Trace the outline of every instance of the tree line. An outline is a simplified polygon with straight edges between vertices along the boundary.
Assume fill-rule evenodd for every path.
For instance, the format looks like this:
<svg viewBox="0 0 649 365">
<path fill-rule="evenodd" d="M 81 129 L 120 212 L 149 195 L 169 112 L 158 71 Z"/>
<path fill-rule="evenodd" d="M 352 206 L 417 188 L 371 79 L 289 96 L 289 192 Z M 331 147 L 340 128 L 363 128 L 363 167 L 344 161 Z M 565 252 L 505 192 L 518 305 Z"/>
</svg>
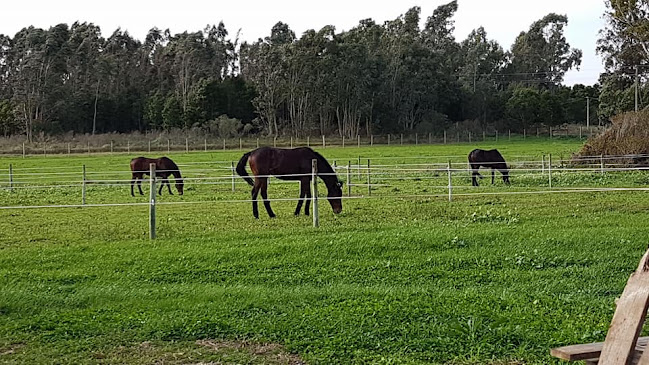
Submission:
<svg viewBox="0 0 649 365">
<path fill-rule="evenodd" d="M 171 34 L 169 30 L 151 29 L 143 42 L 119 29 L 104 39 L 98 26 L 91 23 L 60 24 L 46 30 L 29 26 L 12 37 L 0 34 L 0 127 L 4 135 L 24 134 L 30 141 L 35 134 L 120 132 L 192 128 L 224 137 L 251 134 L 302 136 L 320 134 L 354 137 L 360 134 L 414 132 L 438 134 L 458 122 L 477 132 L 489 128 L 519 130 L 539 125 L 585 122 L 589 103 L 592 124 L 629 107 L 629 96 L 634 80 L 627 66 L 641 64 L 640 52 L 646 57 L 646 46 L 634 44 L 634 52 L 619 53 L 629 42 L 620 39 L 630 33 L 618 30 L 626 18 L 615 12 L 616 0 L 606 0 L 608 25 L 601 36 L 598 47 L 607 60 L 607 72 L 596 86 L 562 86 L 565 73 L 581 64 L 582 51 L 571 48 L 563 33 L 568 21 L 567 16 L 550 13 L 522 30 L 509 50 L 489 38 L 484 28 L 478 27 L 460 42 L 453 37 L 457 0 L 438 7 L 422 24 L 421 8 L 415 6 L 396 19 L 379 24 L 367 18 L 350 30 L 339 32 L 332 26 L 306 31 L 298 38 L 286 23 L 278 22 L 264 39 L 240 43 L 237 35 L 231 37 L 223 23 L 208 26 L 200 31 Z M 646 12 L 646 5 L 638 0 L 638 11 Z"/>
</svg>

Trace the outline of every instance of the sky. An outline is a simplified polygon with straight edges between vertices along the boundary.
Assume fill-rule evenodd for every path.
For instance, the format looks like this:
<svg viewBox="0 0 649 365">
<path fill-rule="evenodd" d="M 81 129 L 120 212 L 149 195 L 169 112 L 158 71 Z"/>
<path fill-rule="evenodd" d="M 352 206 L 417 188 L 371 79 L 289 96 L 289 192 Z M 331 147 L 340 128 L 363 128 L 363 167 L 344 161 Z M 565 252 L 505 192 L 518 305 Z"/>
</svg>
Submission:
<svg viewBox="0 0 649 365">
<path fill-rule="evenodd" d="M 273 25 L 279 21 L 286 22 L 298 37 L 308 29 L 319 29 L 326 25 L 334 25 L 339 32 L 356 26 L 361 19 L 371 18 L 379 24 L 398 17 L 415 5 L 421 8 L 422 27 L 426 18 L 431 15 L 436 7 L 451 0 L 352 1 L 348 0 L 331 0 L 315 2 L 304 0 L 259 0 L 253 1 L 179 0 L 114 0 L 99 2 L 84 0 L 21 0 L 3 4 L 3 16 L 0 25 L 0 33 L 13 37 L 22 28 L 31 25 L 45 29 L 60 23 L 91 22 L 101 27 L 103 37 L 108 37 L 118 27 L 129 32 L 135 38 L 143 41 L 150 28 L 169 29 L 173 33 L 202 30 L 209 24 L 217 24 L 222 20 L 232 38 L 240 29 L 240 40 L 252 42 L 269 35 Z M 595 52 L 598 33 L 605 23 L 602 17 L 605 9 L 604 0 L 458 0 L 459 9 L 454 18 L 456 41 L 462 41 L 473 29 L 484 26 L 489 38 L 498 41 L 504 49 L 509 49 L 520 32 L 528 29 L 533 22 L 552 12 L 568 16 L 568 25 L 565 30 L 565 36 L 570 45 L 583 51 L 582 64 L 579 71 L 575 70 L 567 72 L 564 82 L 567 86 L 579 83 L 589 85 L 596 83 L 599 75 L 603 70 L 602 60 Z"/>
</svg>

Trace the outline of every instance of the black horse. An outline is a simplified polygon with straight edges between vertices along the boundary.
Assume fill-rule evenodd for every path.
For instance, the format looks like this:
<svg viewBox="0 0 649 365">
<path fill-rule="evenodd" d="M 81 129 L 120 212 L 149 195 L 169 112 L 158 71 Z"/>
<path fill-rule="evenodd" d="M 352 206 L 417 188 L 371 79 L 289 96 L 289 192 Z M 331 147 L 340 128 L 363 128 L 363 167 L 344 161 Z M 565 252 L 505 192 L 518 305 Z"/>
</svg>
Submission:
<svg viewBox="0 0 649 365">
<path fill-rule="evenodd" d="M 509 171 L 504 158 L 497 149 L 487 150 L 475 149 L 468 154 L 468 159 L 472 172 L 472 182 L 473 186 L 479 186 L 476 176 L 482 177 L 478 171 L 481 166 L 488 168 L 491 168 L 492 178 L 492 184 L 494 184 L 494 174 L 496 169 L 501 172 L 504 183 L 508 185 L 510 184 L 509 177 Z"/>
<path fill-rule="evenodd" d="M 260 191 L 267 212 L 270 217 L 275 217 L 267 197 L 268 177 L 273 175 L 282 180 L 300 181 L 300 197 L 294 214 L 299 215 L 304 200 L 306 197 L 305 215 L 309 215 L 309 208 L 311 195 L 310 186 L 313 159 L 317 160 L 317 174 L 324 182 L 328 190 L 328 200 L 335 214 L 342 212 L 342 185 L 338 180 L 334 170 L 324 157 L 310 148 L 306 147 L 291 149 L 283 149 L 268 147 L 261 147 L 243 155 L 237 164 L 236 171 L 249 185 L 253 186 L 252 193 L 252 204 L 254 217 L 259 219 L 257 197 Z M 251 171 L 255 176 L 254 180 L 246 173 L 245 164 L 249 163 Z"/>
<path fill-rule="evenodd" d="M 142 157 L 138 157 L 131 160 L 130 167 L 132 172 L 131 189 L 131 195 L 134 196 L 133 187 L 136 180 L 140 195 L 144 195 L 141 186 L 141 181 L 145 175 L 149 175 L 151 162 L 156 164 L 156 177 L 162 178 L 162 182 L 159 189 L 158 194 L 162 195 L 162 189 L 166 183 L 170 195 L 172 193 L 168 177 L 173 174 L 175 181 L 175 185 L 179 195 L 183 195 L 184 183 L 178 167 L 172 160 L 166 157 L 163 157 L 156 159 Z"/>
</svg>

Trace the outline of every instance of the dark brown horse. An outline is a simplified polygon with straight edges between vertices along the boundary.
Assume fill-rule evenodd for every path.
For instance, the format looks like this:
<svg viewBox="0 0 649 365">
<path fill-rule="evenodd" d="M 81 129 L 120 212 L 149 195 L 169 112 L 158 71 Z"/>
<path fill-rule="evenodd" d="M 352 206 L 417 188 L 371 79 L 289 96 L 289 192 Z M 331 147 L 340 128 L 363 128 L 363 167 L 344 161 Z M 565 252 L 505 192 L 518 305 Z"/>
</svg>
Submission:
<svg viewBox="0 0 649 365">
<path fill-rule="evenodd" d="M 306 147 L 291 149 L 283 149 L 268 147 L 261 147 L 243 155 L 237 164 L 236 171 L 249 185 L 253 186 L 252 193 L 253 216 L 259 219 L 257 197 L 260 191 L 267 212 L 270 217 L 275 217 L 267 197 L 268 177 L 273 175 L 282 180 L 300 181 L 300 197 L 294 214 L 298 216 L 304 200 L 306 197 L 305 215 L 309 215 L 309 209 L 311 194 L 310 187 L 313 159 L 317 160 L 317 174 L 324 182 L 328 190 L 328 200 L 335 214 L 342 212 L 342 189 L 334 170 L 324 157 L 310 148 Z M 249 163 L 252 172 L 255 176 L 254 182 L 245 169 L 246 163 Z"/>
<path fill-rule="evenodd" d="M 494 175 L 496 169 L 501 172 L 504 183 L 508 185 L 510 184 L 509 177 L 509 171 L 504 158 L 497 149 L 487 150 L 475 149 L 468 154 L 468 159 L 472 172 L 472 182 L 473 186 L 479 186 L 476 176 L 482 177 L 478 171 L 481 166 L 491 169 L 492 177 L 492 184 L 494 184 Z"/>
<path fill-rule="evenodd" d="M 163 187 L 166 183 L 169 194 L 173 195 L 170 185 L 168 177 L 173 174 L 175 181 L 175 185 L 179 195 L 183 195 L 184 182 L 178 167 L 172 160 L 166 157 L 163 157 L 156 159 L 142 157 L 138 157 L 131 160 L 130 167 L 132 172 L 131 189 L 131 195 L 134 196 L 133 186 L 136 180 L 140 195 L 144 195 L 141 186 L 141 181 L 145 175 L 149 175 L 151 162 L 156 164 L 156 176 L 162 179 L 158 192 L 161 196 Z"/>
</svg>

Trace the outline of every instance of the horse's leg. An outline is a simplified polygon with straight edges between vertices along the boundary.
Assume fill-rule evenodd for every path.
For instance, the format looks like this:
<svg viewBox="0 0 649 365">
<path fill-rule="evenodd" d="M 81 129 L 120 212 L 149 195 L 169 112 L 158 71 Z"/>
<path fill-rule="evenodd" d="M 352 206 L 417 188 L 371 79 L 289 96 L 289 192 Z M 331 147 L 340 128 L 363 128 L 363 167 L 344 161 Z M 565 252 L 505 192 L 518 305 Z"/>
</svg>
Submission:
<svg viewBox="0 0 649 365">
<path fill-rule="evenodd" d="M 270 203 L 268 199 L 267 192 L 268 182 L 268 178 L 263 178 L 261 188 L 261 194 L 265 208 L 269 216 L 269 217 L 273 218 L 276 216 L 272 210 Z"/>
<path fill-rule="evenodd" d="M 495 182 L 494 177 L 495 179 L 495 169 L 492 168 L 491 170 L 492 184 L 492 186 Z"/>
<path fill-rule="evenodd" d="M 134 185 L 136 180 L 136 176 L 134 175 L 132 175 L 132 179 L 130 185 L 131 192 L 131 196 L 135 197 L 134 196 Z"/>
<path fill-rule="evenodd" d="M 161 180 L 160 187 L 159 185 L 158 191 L 158 195 L 162 195 L 162 190 L 165 184 L 165 180 L 164 176 Z"/>
<path fill-rule="evenodd" d="M 137 179 L 137 183 L 140 195 L 144 195 L 143 191 L 142 190 L 141 184 L 142 184 L 143 175 L 140 175 L 138 181 Z"/>
<path fill-rule="evenodd" d="M 305 203 L 305 207 L 304 211 L 306 216 L 308 216 L 310 213 L 310 206 L 312 194 L 311 195 L 310 184 L 310 180 L 312 179 L 308 179 L 307 186 L 305 189 L 306 196 Z"/>
<path fill-rule="evenodd" d="M 478 169 L 473 166 L 471 167 L 472 175 L 472 186 L 479 186 L 477 178 L 478 175 L 479 177 Z"/>
<path fill-rule="evenodd" d="M 304 197 L 306 196 L 305 187 L 305 186 L 308 187 L 309 186 L 308 181 L 309 180 L 305 181 L 307 179 L 304 179 L 300 180 L 300 196 L 297 205 L 294 215 L 298 216 L 300 213 L 301 208 L 304 201 Z"/>
<path fill-rule="evenodd" d="M 253 215 L 257 220 L 259 217 L 257 199 L 257 198 L 260 188 L 261 184 L 260 186 L 259 178 L 256 178 L 252 190 L 251 195 L 252 201 Z"/>
</svg>

